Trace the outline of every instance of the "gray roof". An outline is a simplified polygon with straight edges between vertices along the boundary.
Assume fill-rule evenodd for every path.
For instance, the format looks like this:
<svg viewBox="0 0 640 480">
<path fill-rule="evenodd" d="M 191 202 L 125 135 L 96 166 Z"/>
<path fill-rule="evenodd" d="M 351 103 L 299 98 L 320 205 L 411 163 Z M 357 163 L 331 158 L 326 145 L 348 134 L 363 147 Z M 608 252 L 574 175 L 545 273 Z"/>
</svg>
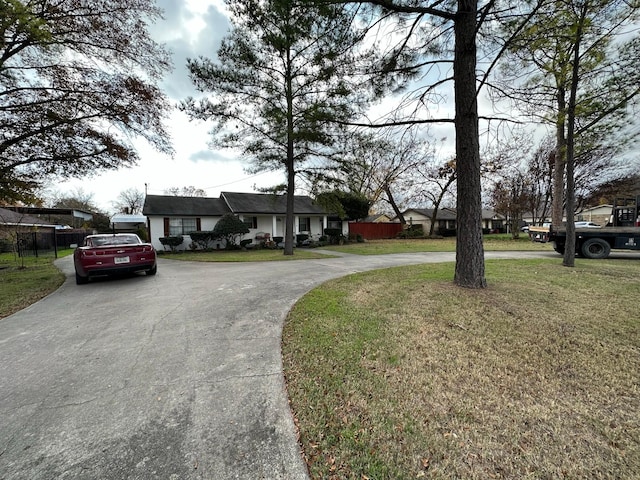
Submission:
<svg viewBox="0 0 640 480">
<path fill-rule="evenodd" d="M 495 216 L 497 220 L 504 220 L 505 218 L 504 216 L 491 209 L 482 209 L 482 218 L 485 219 L 491 219 Z"/>
<path fill-rule="evenodd" d="M 266 214 L 270 215 L 277 214 L 286 215 L 286 196 L 282 195 L 222 192 L 220 198 L 202 197 L 188 197 L 165 195 L 146 195 L 143 211 L 143 215 L 192 216 L 221 216 L 226 213 L 245 214 Z M 308 196 L 294 196 L 294 214 L 299 215 L 310 214 L 317 215 L 323 215 L 327 213 Z"/>
<path fill-rule="evenodd" d="M 232 211 L 237 214 L 286 214 L 286 195 L 243 193 L 221 192 L 221 199 L 226 200 L 227 204 Z M 309 196 L 294 196 L 294 211 L 295 215 L 308 214 L 322 215 L 326 214 L 325 210 L 314 202 Z"/>
<path fill-rule="evenodd" d="M 28 215 L 24 213 L 17 212 L 3 208 L 0 208 L 0 224 L 9 225 L 36 226 L 46 226 L 50 227 L 55 226 L 50 223 L 36 217 Z"/>
<path fill-rule="evenodd" d="M 453 208 L 444 207 L 439 209 L 436 216 L 436 220 L 456 220 L 456 210 Z M 483 220 L 492 219 L 495 215 L 496 219 L 502 220 L 506 217 L 490 209 L 482 209 L 482 216 Z M 406 210 L 402 213 L 406 215 L 408 212 L 413 211 L 430 218 L 433 212 L 433 209 L 413 208 Z"/>
<path fill-rule="evenodd" d="M 437 210 L 436 219 L 439 220 L 456 220 L 456 213 L 448 208 L 442 208 Z M 409 212 L 413 211 L 418 213 L 423 216 L 431 218 L 433 214 L 433 209 L 417 208 L 412 208 L 404 211 L 403 214 L 406 216 Z"/>
<path fill-rule="evenodd" d="M 165 215 L 196 216 L 221 216 L 231 211 L 221 198 L 199 197 L 188 197 L 165 195 L 146 195 L 143 211 L 143 215 Z"/>
</svg>

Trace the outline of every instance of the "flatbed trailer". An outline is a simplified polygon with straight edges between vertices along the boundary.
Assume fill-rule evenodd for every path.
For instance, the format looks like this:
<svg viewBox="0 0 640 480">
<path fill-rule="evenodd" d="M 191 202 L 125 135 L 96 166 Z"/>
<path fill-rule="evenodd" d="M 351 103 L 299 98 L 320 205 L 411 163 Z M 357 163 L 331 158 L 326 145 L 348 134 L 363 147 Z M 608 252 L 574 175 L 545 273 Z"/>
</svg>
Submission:
<svg viewBox="0 0 640 480">
<path fill-rule="evenodd" d="M 600 259 L 608 257 L 612 249 L 635 250 L 640 250 L 640 227 L 604 227 L 599 229 L 591 228 L 576 228 L 576 253 L 586 258 L 595 259 Z M 566 241 L 566 228 L 561 228 L 555 229 L 551 228 L 548 234 L 548 241 L 552 242 L 554 250 L 560 254 L 564 254 Z"/>
<path fill-rule="evenodd" d="M 611 219 L 607 226 L 599 228 L 576 228 L 576 254 L 591 259 L 600 259 L 608 257 L 612 249 L 631 250 L 640 250 L 640 195 L 634 199 L 616 199 L 612 211 Z M 551 225 L 550 227 L 534 226 L 529 227 L 529 234 L 532 241 L 541 242 L 552 242 L 556 252 L 564 255 L 566 240 L 566 226 L 555 227 Z"/>
</svg>

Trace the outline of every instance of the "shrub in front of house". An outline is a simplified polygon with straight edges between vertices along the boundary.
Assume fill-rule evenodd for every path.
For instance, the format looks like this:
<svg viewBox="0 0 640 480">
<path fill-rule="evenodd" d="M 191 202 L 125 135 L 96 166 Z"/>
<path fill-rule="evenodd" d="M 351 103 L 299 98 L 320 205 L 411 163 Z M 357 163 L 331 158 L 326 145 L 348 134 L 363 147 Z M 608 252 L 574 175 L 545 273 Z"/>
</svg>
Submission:
<svg viewBox="0 0 640 480">
<path fill-rule="evenodd" d="M 348 239 L 349 237 L 349 242 L 351 242 L 364 243 L 365 241 L 363 235 L 359 233 L 350 233 Z"/>
<path fill-rule="evenodd" d="M 303 246 L 304 242 L 310 239 L 308 234 L 296 234 L 295 239 L 296 237 L 296 243 L 298 247 Z"/>
<path fill-rule="evenodd" d="M 342 244 L 344 243 L 346 239 L 342 232 L 341 228 L 324 228 L 324 235 L 328 237 L 329 244 L 333 245 Z"/>
<path fill-rule="evenodd" d="M 239 241 L 243 235 L 249 233 L 249 229 L 245 223 L 236 215 L 229 213 L 223 216 L 216 224 L 212 232 L 215 238 L 225 239 L 226 243 L 226 249 L 231 249 L 231 250 L 239 248 Z"/>
<path fill-rule="evenodd" d="M 397 234 L 396 238 L 402 239 L 421 238 L 425 237 L 424 236 L 423 224 L 417 224 L 413 225 L 410 225 L 405 229 Z"/>
<path fill-rule="evenodd" d="M 194 231 L 189 233 L 193 245 L 192 249 L 199 249 L 206 250 L 211 248 L 211 242 L 217 238 L 214 235 L 213 231 Z"/>
<path fill-rule="evenodd" d="M 180 245 L 184 242 L 183 236 L 170 236 L 166 237 L 160 237 L 159 240 L 165 249 L 165 251 L 168 246 L 171 252 L 175 252 Z"/>
</svg>

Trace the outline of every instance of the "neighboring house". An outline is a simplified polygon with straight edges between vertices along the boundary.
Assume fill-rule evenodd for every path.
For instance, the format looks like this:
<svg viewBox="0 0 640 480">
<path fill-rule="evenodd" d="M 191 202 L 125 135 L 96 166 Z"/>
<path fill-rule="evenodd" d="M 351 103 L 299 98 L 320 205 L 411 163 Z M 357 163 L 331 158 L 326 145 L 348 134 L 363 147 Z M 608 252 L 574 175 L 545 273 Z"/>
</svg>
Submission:
<svg viewBox="0 0 640 480">
<path fill-rule="evenodd" d="M 527 225 L 534 225 L 534 221 L 533 214 L 532 212 L 525 212 L 522 216 L 522 221 Z M 537 216 L 536 220 L 535 225 L 540 225 L 546 223 L 550 223 L 551 221 L 550 217 L 547 217 L 543 219 Z"/>
<path fill-rule="evenodd" d="M 63 225 L 69 225 L 74 228 L 81 228 L 93 219 L 93 214 L 87 211 L 70 208 L 57 208 L 10 206 L 6 206 L 5 209 L 13 211 L 23 215 L 29 215 L 38 218 L 48 224 Z"/>
<path fill-rule="evenodd" d="M 18 229 L 23 229 L 26 231 L 41 228 L 54 228 L 57 226 L 37 217 L 15 211 L 5 208 L 0 208 L 0 228 L 4 231 L 10 230 L 15 231 Z"/>
<path fill-rule="evenodd" d="M 391 218 L 386 214 L 383 213 L 379 214 L 370 215 L 361 220 L 361 222 L 366 223 L 386 223 L 391 222 Z"/>
<path fill-rule="evenodd" d="M 586 208 L 579 212 L 575 213 L 574 217 L 575 221 L 590 221 L 605 226 L 610 221 L 613 207 L 611 204 L 604 204 L 593 207 Z M 531 213 L 525 213 L 523 216 L 523 221 L 529 225 L 533 224 L 533 217 Z M 546 223 L 551 223 L 551 217 L 549 216 L 543 220 L 538 218 L 537 224 Z M 566 222 L 566 216 L 563 216 L 563 222 Z"/>
<path fill-rule="evenodd" d="M 427 235 L 430 231 L 431 223 L 431 217 L 433 214 L 433 209 L 414 208 L 406 210 L 402 213 L 408 225 L 422 225 L 423 232 Z M 436 216 L 436 223 L 434 231 L 435 234 L 442 234 L 455 231 L 456 225 L 456 213 L 450 209 L 443 208 L 438 210 Z"/>
<path fill-rule="evenodd" d="M 185 239 L 180 249 L 188 248 L 191 243 L 188 233 L 194 231 L 211 231 L 224 214 L 233 213 L 245 222 L 250 231 L 243 238 L 258 241 L 266 238 L 285 237 L 286 195 L 222 192 L 219 198 L 146 195 L 143 214 L 147 216 L 147 222 L 150 240 L 157 249 L 164 249 L 159 240 L 161 237 L 182 235 Z M 320 237 L 326 228 L 345 228 L 340 220 L 328 214 L 308 196 L 294 196 L 294 234 L 305 233 L 314 238 Z M 213 248 L 221 248 L 223 244 L 217 243 Z"/>
<path fill-rule="evenodd" d="M 456 211 L 452 208 L 441 208 L 436 213 L 436 223 L 434 233 L 442 235 L 450 235 L 455 234 L 456 226 Z M 403 215 L 408 225 L 412 225 L 421 224 L 425 235 L 429 233 L 431 225 L 431 217 L 433 214 L 433 209 L 412 208 L 404 211 Z M 482 227 L 484 231 L 499 232 L 504 231 L 505 225 L 505 217 L 492 210 L 482 209 Z"/>
<path fill-rule="evenodd" d="M 482 209 L 482 226 L 483 230 L 492 232 L 493 233 L 505 233 L 505 222 L 506 218 L 502 215 L 493 210 L 489 209 Z"/>
<path fill-rule="evenodd" d="M 23 242 L 33 243 L 36 234 L 46 233 L 48 238 L 44 242 L 42 238 L 37 241 L 44 246 L 46 242 L 46 247 L 50 247 L 55 237 L 55 233 L 56 225 L 47 222 L 34 216 L 0 207 L 0 251 L 11 251 L 18 241 Z"/>
<path fill-rule="evenodd" d="M 611 219 L 613 205 L 607 204 L 603 204 L 595 207 L 587 208 L 575 214 L 575 221 L 590 221 L 598 224 L 602 226 L 606 226 Z"/>
</svg>

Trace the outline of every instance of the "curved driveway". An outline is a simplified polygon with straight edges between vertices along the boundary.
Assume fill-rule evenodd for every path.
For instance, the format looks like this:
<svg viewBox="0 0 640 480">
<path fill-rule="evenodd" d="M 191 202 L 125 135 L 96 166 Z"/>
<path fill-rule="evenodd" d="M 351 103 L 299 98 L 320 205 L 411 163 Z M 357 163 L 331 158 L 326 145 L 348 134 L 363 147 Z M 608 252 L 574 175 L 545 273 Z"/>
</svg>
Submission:
<svg viewBox="0 0 640 480">
<path fill-rule="evenodd" d="M 306 479 L 306 468 L 299 453 L 282 374 L 280 342 L 284 317 L 297 299 L 322 281 L 360 271 L 415 263 L 453 261 L 451 252 L 347 257 L 263 263 L 203 263 L 161 260 L 157 275 L 95 281 L 83 286 L 75 286 L 70 256 L 56 262 L 67 275 L 66 283 L 52 295 L 0 322 L 0 479 L 253 479 Z M 487 258 L 517 258 L 545 256 L 537 252 L 487 252 Z"/>
</svg>

